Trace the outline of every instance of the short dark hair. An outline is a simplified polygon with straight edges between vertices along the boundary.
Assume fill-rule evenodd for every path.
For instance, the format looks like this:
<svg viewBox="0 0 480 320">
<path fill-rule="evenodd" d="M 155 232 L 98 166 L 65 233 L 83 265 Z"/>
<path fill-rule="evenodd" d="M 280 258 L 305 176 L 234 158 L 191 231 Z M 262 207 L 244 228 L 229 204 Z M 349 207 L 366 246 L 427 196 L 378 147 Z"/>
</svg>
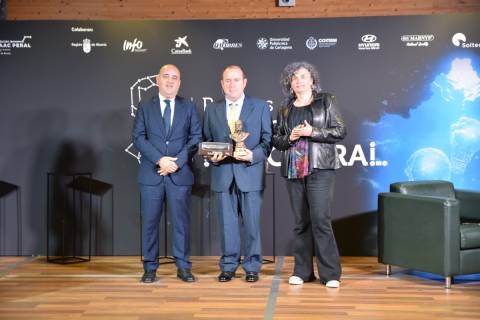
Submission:
<svg viewBox="0 0 480 320">
<path fill-rule="evenodd" d="M 231 65 L 226 66 L 223 71 L 222 73 L 222 77 L 223 79 L 223 74 L 227 69 L 236 68 L 240 69 L 242 73 L 244 79 L 246 78 L 246 74 L 242 67 L 238 66 L 240 65 L 231 64 Z"/>
</svg>

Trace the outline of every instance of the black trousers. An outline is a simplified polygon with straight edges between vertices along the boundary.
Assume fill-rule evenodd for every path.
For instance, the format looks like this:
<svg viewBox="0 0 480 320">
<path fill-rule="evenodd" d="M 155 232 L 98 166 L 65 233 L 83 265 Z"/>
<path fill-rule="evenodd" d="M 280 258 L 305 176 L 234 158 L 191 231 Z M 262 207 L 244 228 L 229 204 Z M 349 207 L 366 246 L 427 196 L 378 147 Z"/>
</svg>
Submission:
<svg viewBox="0 0 480 320">
<path fill-rule="evenodd" d="M 312 174 L 302 179 L 287 179 L 287 187 L 293 212 L 295 216 L 294 241 L 294 251 L 295 265 L 293 274 L 301 278 L 305 281 L 312 281 L 314 276 L 313 265 L 313 256 L 317 256 L 317 267 L 321 282 L 325 283 L 330 280 L 340 280 L 341 272 L 340 260 L 337 246 L 331 224 L 331 205 L 333 197 L 335 178 L 335 170 L 315 170 Z"/>
</svg>

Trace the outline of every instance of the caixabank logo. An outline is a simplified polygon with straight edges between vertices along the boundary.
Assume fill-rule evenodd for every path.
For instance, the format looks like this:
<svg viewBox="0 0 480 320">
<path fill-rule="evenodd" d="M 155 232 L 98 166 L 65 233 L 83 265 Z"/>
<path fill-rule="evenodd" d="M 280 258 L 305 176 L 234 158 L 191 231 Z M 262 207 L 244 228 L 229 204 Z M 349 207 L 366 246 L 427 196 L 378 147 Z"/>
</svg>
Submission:
<svg viewBox="0 0 480 320">
<path fill-rule="evenodd" d="M 188 36 L 189 35 L 184 35 L 186 36 L 180 36 L 174 39 L 175 44 L 174 48 L 171 48 L 171 54 L 174 55 L 191 55 L 192 51 L 187 40 Z"/>
<path fill-rule="evenodd" d="M 467 42 L 467 38 L 465 34 L 463 33 L 457 33 L 452 36 L 452 42 L 454 46 L 464 48 L 480 48 L 480 43 L 478 42 Z"/>
</svg>

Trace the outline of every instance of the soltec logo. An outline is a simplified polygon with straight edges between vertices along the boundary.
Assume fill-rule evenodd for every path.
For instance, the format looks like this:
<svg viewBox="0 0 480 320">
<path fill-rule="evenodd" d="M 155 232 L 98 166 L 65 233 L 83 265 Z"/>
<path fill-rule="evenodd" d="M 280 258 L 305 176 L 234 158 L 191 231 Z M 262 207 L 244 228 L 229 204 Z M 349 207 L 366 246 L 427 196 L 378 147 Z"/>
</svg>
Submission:
<svg viewBox="0 0 480 320">
<path fill-rule="evenodd" d="M 138 52 L 144 52 L 148 50 L 143 48 L 143 43 L 142 41 L 135 38 L 132 42 L 125 40 L 124 41 L 123 47 L 123 51 Z"/>
<path fill-rule="evenodd" d="M 372 43 L 376 41 L 377 39 L 377 37 L 375 35 L 371 34 L 367 34 L 363 36 L 362 35 L 361 39 L 363 42 L 368 43 Z"/>
<path fill-rule="evenodd" d="M 465 34 L 461 33 L 455 33 L 452 38 L 452 42 L 455 46 L 463 48 L 480 48 L 480 43 L 476 42 L 467 42 L 467 40 Z"/>
<path fill-rule="evenodd" d="M 466 42 L 466 36 L 462 33 L 455 33 L 452 38 L 452 42 L 454 45 L 458 47 L 459 46 L 463 43 Z"/>
</svg>

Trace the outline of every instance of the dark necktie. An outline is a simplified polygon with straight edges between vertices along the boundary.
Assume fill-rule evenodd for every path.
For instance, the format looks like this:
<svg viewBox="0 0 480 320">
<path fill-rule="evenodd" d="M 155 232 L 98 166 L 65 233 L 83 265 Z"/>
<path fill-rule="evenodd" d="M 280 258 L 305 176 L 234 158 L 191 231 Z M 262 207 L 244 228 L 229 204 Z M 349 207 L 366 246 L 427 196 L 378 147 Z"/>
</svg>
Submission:
<svg viewBox="0 0 480 320">
<path fill-rule="evenodd" d="M 163 117 L 164 124 L 165 128 L 165 132 L 167 136 L 168 135 L 170 128 L 171 110 L 170 105 L 170 101 L 169 99 L 165 99 L 164 101 L 166 105 L 164 110 Z"/>
</svg>

